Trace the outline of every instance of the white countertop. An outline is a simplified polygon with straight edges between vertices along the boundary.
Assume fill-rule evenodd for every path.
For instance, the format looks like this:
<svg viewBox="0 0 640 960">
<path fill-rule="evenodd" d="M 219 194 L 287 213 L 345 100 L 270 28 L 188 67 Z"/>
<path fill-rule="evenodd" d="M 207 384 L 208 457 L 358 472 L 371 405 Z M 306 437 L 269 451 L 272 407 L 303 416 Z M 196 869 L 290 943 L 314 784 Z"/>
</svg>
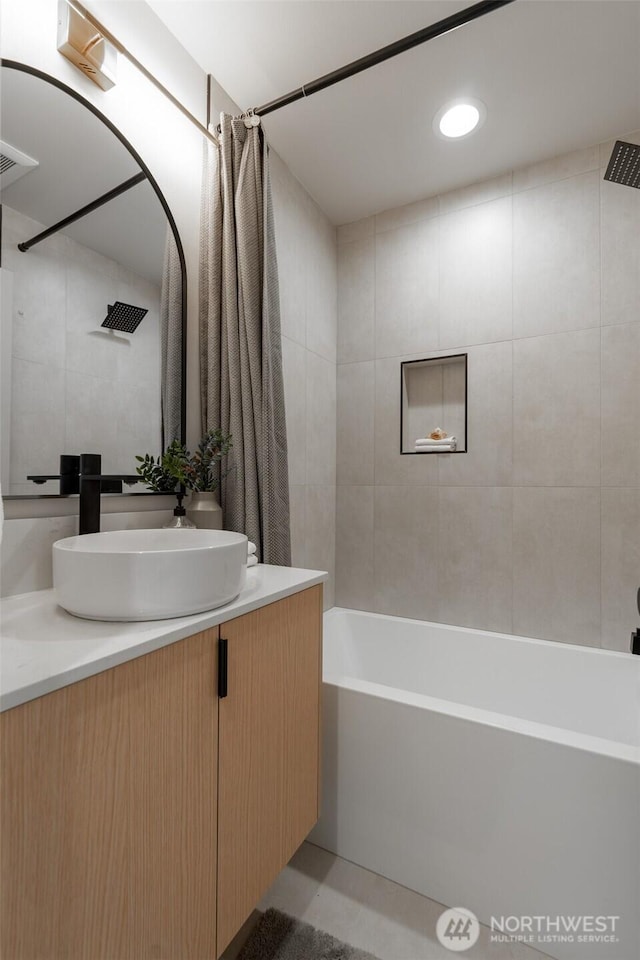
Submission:
<svg viewBox="0 0 640 960">
<path fill-rule="evenodd" d="M 6 710 L 221 623 L 232 619 L 327 580 L 326 572 L 257 564 L 247 571 L 247 584 L 235 600 L 215 610 L 187 617 L 143 622 L 111 622 L 86 620 L 74 617 L 57 605 L 54 589 L 14 596 L 0 601 L 0 710 Z"/>
</svg>

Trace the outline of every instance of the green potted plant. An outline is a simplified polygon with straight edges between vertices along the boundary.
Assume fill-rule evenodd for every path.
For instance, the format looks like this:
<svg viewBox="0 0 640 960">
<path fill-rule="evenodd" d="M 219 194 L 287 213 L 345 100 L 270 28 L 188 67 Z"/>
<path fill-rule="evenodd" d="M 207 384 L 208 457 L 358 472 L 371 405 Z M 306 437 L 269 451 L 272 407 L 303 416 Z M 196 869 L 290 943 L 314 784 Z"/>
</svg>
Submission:
<svg viewBox="0 0 640 960">
<path fill-rule="evenodd" d="M 136 469 L 137 473 L 152 491 L 164 493 L 175 493 L 180 484 L 184 485 L 183 476 L 185 467 L 189 458 L 188 450 L 176 438 L 157 459 L 147 453 L 144 457 L 137 455 L 136 459 L 140 464 Z"/>
<path fill-rule="evenodd" d="M 217 428 L 210 431 L 201 439 L 193 456 L 181 442 L 175 439 L 158 459 L 148 455 L 135 457 L 139 462 L 137 472 L 152 490 L 160 492 L 176 492 L 179 487 L 191 492 L 187 514 L 197 527 L 209 529 L 222 529 L 222 513 L 216 493 L 221 480 L 226 474 L 221 472 L 221 461 L 229 452 L 232 446 L 232 438 Z"/>
</svg>

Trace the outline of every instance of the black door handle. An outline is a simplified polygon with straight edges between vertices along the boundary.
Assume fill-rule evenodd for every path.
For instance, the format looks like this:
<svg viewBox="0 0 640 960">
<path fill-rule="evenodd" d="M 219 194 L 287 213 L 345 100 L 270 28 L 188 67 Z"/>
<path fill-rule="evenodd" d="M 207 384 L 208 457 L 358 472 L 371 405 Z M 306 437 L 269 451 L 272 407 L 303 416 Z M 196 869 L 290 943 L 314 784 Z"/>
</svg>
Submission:
<svg viewBox="0 0 640 960">
<path fill-rule="evenodd" d="M 226 638 L 220 638 L 218 642 L 218 694 L 219 698 L 223 698 L 227 697 L 228 687 L 228 642 Z"/>
</svg>

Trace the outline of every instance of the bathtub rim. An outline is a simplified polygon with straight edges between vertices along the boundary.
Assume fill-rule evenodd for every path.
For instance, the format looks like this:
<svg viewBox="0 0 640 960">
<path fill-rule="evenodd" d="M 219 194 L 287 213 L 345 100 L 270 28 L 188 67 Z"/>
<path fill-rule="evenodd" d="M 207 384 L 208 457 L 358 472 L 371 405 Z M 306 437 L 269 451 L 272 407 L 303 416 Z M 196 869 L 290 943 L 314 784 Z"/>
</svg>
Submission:
<svg viewBox="0 0 640 960">
<path fill-rule="evenodd" d="M 463 721 L 477 723 L 481 725 L 556 744 L 640 766 L 640 746 L 631 745 L 538 722 L 463 704 L 456 701 L 438 698 L 371 681 L 363 680 L 349 675 L 323 672 L 323 684 L 380 699 L 451 716 Z M 345 613 L 422 625 L 446 628 L 451 631 L 472 630 L 476 633 L 506 639 L 514 639 L 528 644 L 568 647 L 593 654 L 631 658 L 632 654 L 552 641 L 516 636 L 441 623 L 374 613 L 341 607 L 333 607 L 325 611 L 325 618 L 332 614 Z"/>
<path fill-rule="evenodd" d="M 639 662 L 640 658 L 630 652 L 564 641 L 544 639 L 495 631 L 490 631 L 474 627 L 393 615 L 335 605 L 323 611 L 325 617 L 343 613 L 355 615 L 359 617 L 372 617 L 383 620 L 440 628 L 451 632 L 468 631 L 481 636 L 511 640 L 530 645 L 547 647 L 552 646 L 563 650 L 578 651 L 585 654 L 626 659 L 633 662 Z"/>
</svg>

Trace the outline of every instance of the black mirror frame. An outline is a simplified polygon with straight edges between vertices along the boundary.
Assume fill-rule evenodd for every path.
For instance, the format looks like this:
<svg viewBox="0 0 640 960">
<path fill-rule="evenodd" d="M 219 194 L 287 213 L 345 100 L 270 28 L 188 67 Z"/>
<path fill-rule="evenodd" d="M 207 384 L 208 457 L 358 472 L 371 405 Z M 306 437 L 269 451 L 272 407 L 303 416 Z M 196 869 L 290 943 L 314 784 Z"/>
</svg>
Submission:
<svg viewBox="0 0 640 960">
<path fill-rule="evenodd" d="M 181 443 L 186 443 L 186 348 L 187 326 L 187 277 L 186 264 L 183 247 L 174 217 L 162 192 L 152 173 L 133 146 L 115 125 L 92 103 L 74 89 L 58 79 L 36 68 L 18 61 L 0 58 L 0 68 L 4 67 L 32 75 L 50 84 L 70 96 L 85 107 L 111 131 L 127 150 L 145 174 L 163 208 L 174 237 L 180 263 L 182 287 L 181 354 Z M 62 494 L 27 495 L 3 496 L 2 500 L 57 499 L 66 497 Z M 146 495 L 159 496 L 153 490 L 136 493 L 123 493 L 134 496 Z M 0 234 L 2 221 L 0 205 Z"/>
</svg>

